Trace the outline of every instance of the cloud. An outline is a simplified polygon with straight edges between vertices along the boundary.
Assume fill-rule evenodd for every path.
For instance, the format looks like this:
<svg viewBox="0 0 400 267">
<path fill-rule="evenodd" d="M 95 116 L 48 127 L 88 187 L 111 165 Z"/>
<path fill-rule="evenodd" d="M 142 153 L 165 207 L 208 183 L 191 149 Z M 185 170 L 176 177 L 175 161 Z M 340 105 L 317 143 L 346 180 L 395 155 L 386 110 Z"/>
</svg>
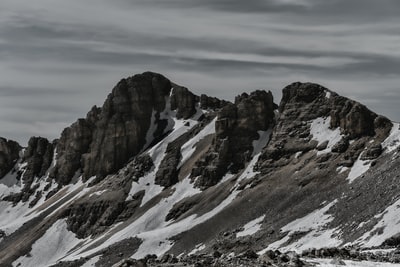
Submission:
<svg viewBox="0 0 400 267">
<path fill-rule="evenodd" d="M 244 1 L 210 0 L 201 1 L 187 0 L 128 0 L 107 1 L 103 0 L 38 0 L 33 2 L 25 0 L 5 0 L 0 3 L 0 99 L 0 136 L 12 137 L 23 143 L 32 135 L 37 135 L 39 131 L 56 139 L 64 126 L 85 115 L 93 104 L 100 105 L 120 78 L 149 70 L 159 72 L 199 94 L 203 93 L 231 100 L 240 92 L 261 89 L 272 90 L 278 103 L 281 88 L 294 81 L 311 81 L 318 82 L 342 94 L 365 102 L 375 110 L 396 120 L 400 120 L 400 113 L 395 102 L 400 82 L 397 71 L 400 67 L 399 2 L 394 0 L 354 0 L 350 1 L 340 0 L 325 1 L 313 0 L 254 0 Z"/>
</svg>

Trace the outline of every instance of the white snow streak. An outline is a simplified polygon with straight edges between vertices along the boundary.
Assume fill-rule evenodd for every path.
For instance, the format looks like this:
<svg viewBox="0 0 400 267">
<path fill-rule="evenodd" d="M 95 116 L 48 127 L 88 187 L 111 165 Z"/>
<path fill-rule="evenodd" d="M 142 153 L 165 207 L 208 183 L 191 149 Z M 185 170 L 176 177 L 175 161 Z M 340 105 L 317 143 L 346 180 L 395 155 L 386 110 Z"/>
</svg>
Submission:
<svg viewBox="0 0 400 267">
<path fill-rule="evenodd" d="M 237 237 L 241 237 L 255 234 L 257 232 L 261 229 L 261 222 L 264 220 L 265 216 L 264 214 L 263 216 L 262 216 L 251 221 L 242 227 L 244 228 L 244 229 L 236 234 Z"/>
<path fill-rule="evenodd" d="M 178 167 L 179 168 L 180 167 L 192 156 L 196 149 L 196 144 L 207 136 L 215 133 L 215 123 L 217 119 L 218 118 L 215 118 L 195 136 L 187 142 L 182 146 L 181 151 L 182 159 Z"/>
<path fill-rule="evenodd" d="M 32 249 L 29 257 L 25 256 L 21 257 L 14 262 L 13 267 L 18 265 L 26 267 L 49 266 L 56 263 L 60 259 L 67 255 L 69 251 L 82 241 L 74 236 L 75 234 L 67 230 L 67 224 L 65 219 L 56 222 L 48 229 L 44 235 L 40 238 L 32 245 Z"/>
<path fill-rule="evenodd" d="M 101 255 L 97 256 L 96 256 L 92 258 L 83 264 L 81 267 L 95 267 L 95 265 L 99 260 L 101 256 Z"/>
<path fill-rule="evenodd" d="M 318 118 L 312 121 L 311 123 L 310 132 L 313 136 L 313 140 L 319 141 L 318 142 L 318 146 L 326 141 L 328 141 L 328 145 L 327 145 L 326 149 L 317 152 L 317 155 L 319 155 L 332 152 L 331 151 L 332 147 L 340 141 L 342 137 L 339 127 L 333 130 L 328 127 L 330 127 L 331 117 L 326 117 L 328 118 Z"/>
<path fill-rule="evenodd" d="M 188 254 L 188 255 L 192 255 L 196 254 L 196 253 L 201 251 L 205 249 L 207 247 L 203 244 L 199 244 L 189 253 Z"/>
<path fill-rule="evenodd" d="M 398 123 L 394 123 L 393 121 L 393 126 L 390 134 L 387 138 L 382 144 L 382 147 L 388 151 L 386 152 L 391 152 L 400 146 L 400 124 Z"/>
<path fill-rule="evenodd" d="M 352 166 L 347 178 L 349 181 L 349 183 L 351 183 L 357 178 L 364 174 L 366 172 L 367 172 L 371 165 L 371 161 L 369 160 L 360 160 L 361 154 L 358 159 L 355 161 L 353 166 Z"/>
</svg>

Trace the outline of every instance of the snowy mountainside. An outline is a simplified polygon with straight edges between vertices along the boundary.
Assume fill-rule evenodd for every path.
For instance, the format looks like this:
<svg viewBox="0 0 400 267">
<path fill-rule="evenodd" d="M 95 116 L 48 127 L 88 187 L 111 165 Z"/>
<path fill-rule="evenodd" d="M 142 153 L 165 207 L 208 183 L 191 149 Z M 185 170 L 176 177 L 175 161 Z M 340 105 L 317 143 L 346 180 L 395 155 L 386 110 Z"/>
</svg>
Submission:
<svg viewBox="0 0 400 267">
<path fill-rule="evenodd" d="M 202 95 L 197 97 L 187 89 L 171 82 L 161 75 L 148 72 L 124 79 L 118 83 L 101 108 L 95 107 L 86 116 L 63 131 L 60 138 L 51 142 L 43 138 L 33 136 L 26 149 L 6 139 L 0 139 L 0 197 L 0 266 L 111 266 L 126 258 L 140 259 L 152 254 L 190 255 L 219 252 L 225 255 L 239 255 L 251 249 L 261 255 L 270 250 L 302 252 L 314 248 L 350 246 L 364 248 L 398 245 L 400 231 L 398 218 L 400 125 L 369 110 L 364 106 L 313 83 L 294 83 L 284 88 L 281 104 L 276 105 L 270 92 L 260 90 L 238 96 L 233 103 Z"/>
</svg>

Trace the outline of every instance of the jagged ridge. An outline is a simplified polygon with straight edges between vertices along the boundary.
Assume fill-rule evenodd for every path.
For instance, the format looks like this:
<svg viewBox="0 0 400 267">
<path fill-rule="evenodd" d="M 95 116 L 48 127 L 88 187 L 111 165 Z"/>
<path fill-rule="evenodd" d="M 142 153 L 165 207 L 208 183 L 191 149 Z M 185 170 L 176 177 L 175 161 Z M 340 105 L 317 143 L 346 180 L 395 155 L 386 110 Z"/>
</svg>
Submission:
<svg viewBox="0 0 400 267">
<path fill-rule="evenodd" d="M 354 245 L 377 244 L 393 236 L 386 232 L 378 238 L 373 229 L 382 222 L 375 216 L 387 208 L 393 210 L 397 196 L 397 162 L 398 125 L 371 111 L 361 104 L 343 97 L 319 85 L 308 83 L 294 83 L 284 89 L 280 106 L 274 105 L 271 92 L 259 91 L 240 95 L 231 103 L 206 96 L 196 96 L 187 89 L 171 82 L 161 75 L 148 72 L 125 79 L 118 83 L 101 108 L 93 107 L 85 119 L 80 119 L 70 127 L 64 130 L 59 140 L 50 142 L 42 138 L 32 138 L 22 157 L 17 156 L 21 150 L 18 144 L 2 139 L 0 145 L 0 170 L 7 173 L 3 179 L 17 185 L 2 189 L 4 212 L 16 212 L 19 223 L 2 223 L 4 240 L 0 244 L 2 264 L 9 264 L 29 251 L 35 252 L 43 237 L 57 227 L 71 239 L 71 244 L 66 244 L 59 257 L 69 255 L 64 260 L 72 260 L 83 256 L 83 262 L 99 253 L 104 255 L 98 264 L 107 260 L 116 261 L 117 250 L 102 250 L 118 241 L 118 247 L 126 247 L 126 256 L 141 257 L 150 253 L 161 255 L 166 252 L 187 254 L 197 247 L 198 251 L 230 253 L 239 253 L 247 250 L 260 251 L 277 248 L 303 250 L 311 245 L 318 246 L 322 237 L 324 245 L 340 246 L 349 243 Z M 80 242 L 74 235 L 89 243 L 77 246 L 85 249 L 81 251 L 67 252 Z M 38 263 L 41 257 L 36 254 L 30 261 Z M 26 263 L 28 258 L 21 257 L 17 262 Z M 312 217 L 315 222 L 302 225 Z M 7 206 L 5 201 L 11 201 L 15 206 Z M 255 229 L 249 231 L 248 221 Z M 356 217 L 350 215 L 356 211 L 360 214 Z M 305 242 L 311 237 L 315 240 L 310 243 Z M 46 263 L 56 260 L 50 257 Z"/>
</svg>

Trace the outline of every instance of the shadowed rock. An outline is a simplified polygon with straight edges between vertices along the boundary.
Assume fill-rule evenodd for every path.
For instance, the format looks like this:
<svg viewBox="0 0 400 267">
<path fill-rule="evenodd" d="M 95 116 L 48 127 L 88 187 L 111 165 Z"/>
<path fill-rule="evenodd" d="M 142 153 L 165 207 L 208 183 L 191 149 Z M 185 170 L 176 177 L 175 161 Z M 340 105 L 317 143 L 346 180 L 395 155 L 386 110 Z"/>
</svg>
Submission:
<svg viewBox="0 0 400 267">
<path fill-rule="evenodd" d="M 6 175 L 12 168 L 18 159 L 19 157 L 19 152 L 21 148 L 19 144 L 17 142 L 3 138 L 0 138 L 0 179 Z"/>
</svg>

